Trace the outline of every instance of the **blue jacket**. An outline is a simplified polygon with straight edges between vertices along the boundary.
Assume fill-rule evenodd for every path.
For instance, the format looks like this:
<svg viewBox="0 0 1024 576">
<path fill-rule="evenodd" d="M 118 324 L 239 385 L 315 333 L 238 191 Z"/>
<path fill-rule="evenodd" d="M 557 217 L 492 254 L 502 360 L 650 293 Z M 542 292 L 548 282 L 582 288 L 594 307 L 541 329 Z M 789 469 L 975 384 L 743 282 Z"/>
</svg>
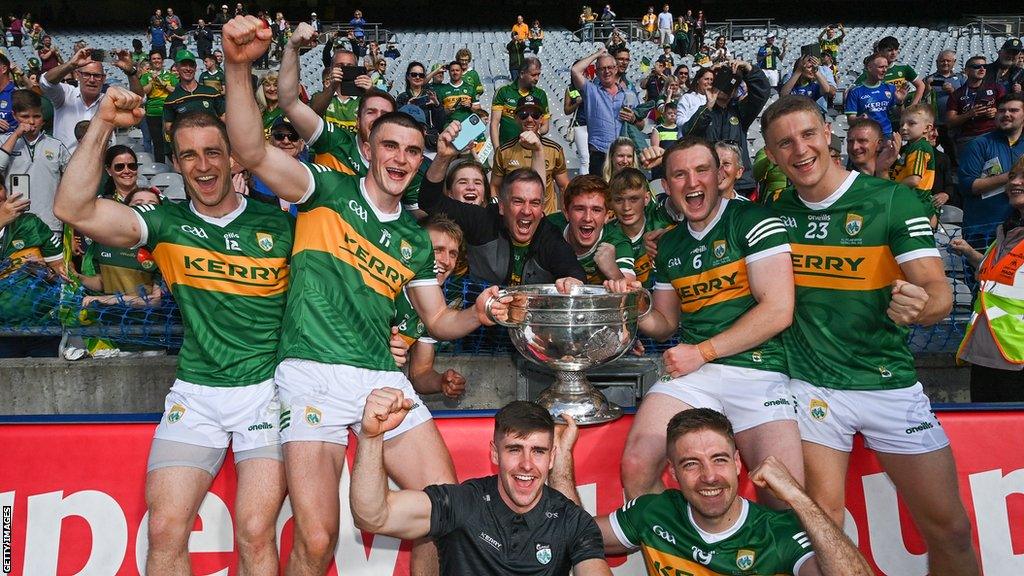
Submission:
<svg viewBox="0 0 1024 576">
<path fill-rule="evenodd" d="M 1013 165 L 1024 153 L 1024 138 L 1020 138 L 1011 146 L 1006 137 L 1001 131 L 995 130 L 977 137 L 966 146 L 959 160 L 958 177 L 960 194 L 963 199 L 964 227 L 986 225 L 990 225 L 993 229 L 999 223 L 1005 220 L 1011 211 L 1006 193 L 1000 193 L 986 198 L 971 192 L 974 181 L 979 178 L 1008 172 Z M 999 171 L 990 170 L 987 174 L 982 174 L 983 166 L 992 159 L 999 159 Z"/>
<path fill-rule="evenodd" d="M 10 127 L 5 131 L 0 131 L 0 134 L 13 132 L 17 128 L 18 123 L 14 116 L 11 99 L 13 92 L 16 88 L 15 84 L 12 80 L 3 90 L 0 90 L 0 120 L 6 121 Z"/>
</svg>

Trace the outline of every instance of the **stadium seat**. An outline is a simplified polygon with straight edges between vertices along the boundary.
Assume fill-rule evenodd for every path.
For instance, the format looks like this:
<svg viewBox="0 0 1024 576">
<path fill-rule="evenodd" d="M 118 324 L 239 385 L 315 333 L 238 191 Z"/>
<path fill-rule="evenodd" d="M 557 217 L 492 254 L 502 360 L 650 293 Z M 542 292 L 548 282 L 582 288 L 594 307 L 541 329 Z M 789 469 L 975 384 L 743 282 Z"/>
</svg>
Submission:
<svg viewBox="0 0 1024 576">
<path fill-rule="evenodd" d="M 165 172 L 161 173 L 157 173 L 150 178 L 150 186 L 156 187 L 164 192 L 171 186 L 177 185 L 183 188 L 183 180 L 180 174 L 173 172 Z"/>
<path fill-rule="evenodd" d="M 963 210 L 955 206 L 949 205 L 944 205 L 941 209 L 939 217 L 939 221 L 945 224 L 953 224 L 960 225 L 963 221 Z"/>
<path fill-rule="evenodd" d="M 157 174 L 169 172 L 173 172 L 172 167 L 167 164 L 154 162 L 140 165 L 139 170 L 139 174 L 144 176 L 151 177 Z"/>
</svg>

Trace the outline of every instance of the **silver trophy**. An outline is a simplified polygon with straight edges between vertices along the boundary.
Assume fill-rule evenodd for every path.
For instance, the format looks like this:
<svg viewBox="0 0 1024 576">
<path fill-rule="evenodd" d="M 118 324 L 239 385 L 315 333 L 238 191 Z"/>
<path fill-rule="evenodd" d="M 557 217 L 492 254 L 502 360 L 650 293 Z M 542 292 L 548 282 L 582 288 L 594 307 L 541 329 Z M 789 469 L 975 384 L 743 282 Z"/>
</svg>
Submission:
<svg viewBox="0 0 1024 576">
<path fill-rule="evenodd" d="M 559 293 L 553 283 L 512 287 L 500 292 L 497 298 L 512 295 L 506 322 L 495 318 L 491 312 L 492 299 L 487 302 L 486 311 L 491 320 L 508 328 L 511 339 L 517 350 L 531 361 L 555 369 L 555 382 L 539 396 L 538 403 L 547 408 L 556 419 L 563 413 L 568 413 L 581 425 L 602 423 L 617 419 L 623 414 L 620 407 L 607 401 L 604 395 L 595 389 L 586 378 L 584 371 L 615 360 L 632 347 L 637 335 L 637 321 L 651 310 L 651 294 L 643 289 L 626 293 L 611 293 L 599 286 L 575 286 L 568 295 Z"/>
</svg>

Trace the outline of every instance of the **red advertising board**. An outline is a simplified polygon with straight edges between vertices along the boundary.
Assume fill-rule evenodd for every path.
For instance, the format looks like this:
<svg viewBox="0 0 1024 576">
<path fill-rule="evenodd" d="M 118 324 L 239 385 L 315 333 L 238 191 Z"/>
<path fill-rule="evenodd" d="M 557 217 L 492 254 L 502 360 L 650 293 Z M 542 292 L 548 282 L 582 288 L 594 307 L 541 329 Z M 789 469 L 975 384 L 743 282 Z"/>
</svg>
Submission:
<svg viewBox="0 0 1024 576">
<path fill-rule="evenodd" d="M 0 573 L 33 575 L 139 575 L 146 549 L 144 477 L 153 424 L 28 424 L 0 426 L 0 504 L 4 511 L 4 555 Z M 939 416 L 953 443 L 959 474 L 960 491 L 975 528 L 974 536 L 986 576 L 1020 576 L 1024 568 L 1024 412 L 944 412 Z M 852 458 L 847 489 L 847 530 L 882 575 L 924 576 L 927 572 L 923 543 L 874 457 L 859 444 Z M 584 429 L 576 449 L 577 479 L 585 506 L 591 513 L 607 514 L 623 502 L 619 474 L 619 459 L 631 420 L 628 416 L 612 424 Z M 190 543 L 194 574 L 222 576 L 236 573 L 231 512 L 235 478 L 230 464 L 220 473 L 201 509 Z M 342 530 L 330 575 L 408 575 L 408 544 L 386 537 L 361 534 L 354 529 L 345 499 L 341 522 Z M 491 418 L 440 418 L 437 423 L 452 453 L 460 479 L 493 474 L 487 449 L 493 423 Z M 615 575 L 644 574 L 640 557 L 611 557 Z M 278 522 L 282 554 L 290 551 L 291 513 L 287 501 Z M 339 491 L 347 495 L 349 480 L 347 467 Z M 745 484 L 744 493 L 752 495 L 749 484 Z"/>
</svg>

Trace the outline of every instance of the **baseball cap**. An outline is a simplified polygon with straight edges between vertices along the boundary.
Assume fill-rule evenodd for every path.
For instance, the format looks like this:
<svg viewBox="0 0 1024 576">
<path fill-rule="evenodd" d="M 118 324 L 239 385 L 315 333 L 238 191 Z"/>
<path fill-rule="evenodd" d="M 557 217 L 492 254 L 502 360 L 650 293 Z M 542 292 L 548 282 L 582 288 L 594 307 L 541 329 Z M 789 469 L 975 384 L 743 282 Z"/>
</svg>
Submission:
<svg viewBox="0 0 1024 576">
<path fill-rule="evenodd" d="M 1019 52 L 1024 50 L 1024 46 L 1019 38 L 1010 38 L 1005 41 L 1000 50 L 1006 51 L 1010 51 Z"/>
<path fill-rule="evenodd" d="M 539 102 L 539 101 L 533 94 L 529 94 L 522 97 L 518 100 L 516 108 L 517 112 L 524 109 L 529 108 L 535 108 L 542 111 L 543 107 Z"/>
<path fill-rule="evenodd" d="M 175 63 L 181 63 L 187 61 L 192 61 L 194 64 L 196 61 L 196 56 L 189 51 L 184 49 L 178 51 L 175 55 Z"/>
<path fill-rule="evenodd" d="M 280 127 L 285 126 L 294 131 L 295 129 L 290 120 L 286 116 L 282 115 L 276 118 L 272 124 L 271 129 Z"/>
<path fill-rule="evenodd" d="M 411 104 L 407 104 L 398 109 L 398 112 L 404 113 L 410 116 L 420 124 L 426 124 L 426 116 L 424 112 L 420 107 Z"/>
<path fill-rule="evenodd" d="M 776 32 L 770 32 L 767 34 L 767 38 L 775 38 L 776 36 Z"/>
</svg>

